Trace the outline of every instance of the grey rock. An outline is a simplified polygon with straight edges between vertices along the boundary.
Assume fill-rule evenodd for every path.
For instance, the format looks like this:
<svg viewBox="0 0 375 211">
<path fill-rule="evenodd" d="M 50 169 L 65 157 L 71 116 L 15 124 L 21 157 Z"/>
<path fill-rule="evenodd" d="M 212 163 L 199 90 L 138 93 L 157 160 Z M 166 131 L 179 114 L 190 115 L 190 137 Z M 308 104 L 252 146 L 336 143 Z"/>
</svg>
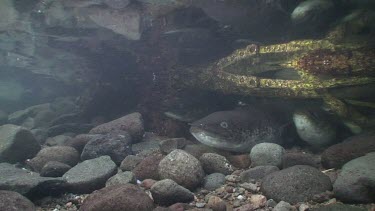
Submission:
<svg viewBox="0 0 375 211">
<path fill-rule="evenodd" d="M 142 152 L 142 151 L 146 151 L 150 150 L 155 151 L 153 150 L 158 150 L 160 149 L 158 141 L 149 141 L 145 142 L 140 142 L 132 145 L 132 152 L 133 150 L 134 154 L 138 154 Z"/>
<path fill-rule="evenodd" d="M 51 161 L 57 161 L 71 166 L 75 166 L 79 161 L 80 160 L 78 151 L 72 147 L 64 146 L 54 146 L 52 147 L 48 147 L 44 148 L 40 151 L 38 153 L 34 158 L 27 162 L 28 165 L 34 170 L 38 172 L 40 172 L 42 168 L 43 168 L 45 164 Z"/>
<path fill-rule="evenodd" d="M 181 203 L 186 203 L 190 202 L 194 200 L 194 194 L 187 189 L 177 184 L 177 183 L 170 179 L 165 179 L 155 183 L 151 188 L 151 190 L 152 196 L 155 202 L 160 205 L 167 206 L 180 202 Z"/>
<path fill-rule="evenodd" d="M 120 169 L 123 171 L 132 171 L 143 159 L 143 158 L 136 155 L 129 155 L 121 162 Z"/>
<path fill-rule="evenodd" d="M 94 192 L 87 197 L 80 208 L 81 211 L 152 211 L 154 208 L 154 204 L 151 198 L 141 189 L 138 186 L 130 184 L 114 186 L 109 186 Z"/>
<path fill-rule="evenodd" d="M 71 167 L 72 166 L 67 165 L 67 164 L 56 161 L 50 161 L 46 163 L 41 170 L 40 175 L 44 177 L 60 177 L 68 171 Z"/>
<path fill-rule="evenodd" d="M 60 135 L 66 133 L 72 133 L 79 134 L 86 133 L 92 129 L 94 125 L 92 124 L 73 123 L 66 123 L 64 124 L 56 125 L 48 128 L 47 131 L 48 136 L 50 137 Z"/>
<path fill-rule="evenodd" d="M 239 185 L 241 186 L 239 187 L 241 187 L 247 190 L 248 191 L 253 192 L 251 193 L 256 193 L 258 190 L 258 186 L 256 184 L 252 183 L 243 183 Z"/>
<path fill-rule="evenodd" d="M 13 113 L 8 116 L 8 122 L 12 124 L 17 124 L 17 125 L 21 124 L 29 117 L 34 117 L 40 112 L 46 110 L 50 110 L 50 104 L 48 103 L 44 104 L 43 104 L 32 106 L 23 110 L 20 110 Z"/>
<path fill-rule="evenodd" d="M 313 199 L 314 195 L 327 191 L 332 189 L 332 185 L 329 177 L 324 174 L 314 167 L 301 165 L 297 165 L 270 174 L 263 178 L 261 186 L 261 190 L 267 198 L 271 198 L 277 201 L 285 201 L 294 204 L 300 202 L 306 202 Z"/>
<path fill-rule="evenodd" d="M 113 121 L 99 125 L 91 129 L 89 133 L 92 134 L 105 134 L 110 132 L 111 131 L 116 130 L 120 130 L 127 131 L 132 137 L 134 141 L 140 141 L 144 133 L 144 128 L 142 115 L 140 113 L 136 112 L 135 112 L 122 117 Z"/>
<path fill-rule="evenodd" d="M 34 123 L 34 127 L 31 128 L 42 128 L 47 127 L 49 126 L 51 121 L 55 118 L 56 114 L 55 112 L 50 109 L 47 109 L 40 111 L 34 116 L 33 115 Z"/>
<path fill-rule="evenodd" d="M 276 206 L 277 205 L 277 201 L 276 203 L 273 199 L 269 199 L 268 201 L 267 199 L 266 206 L 268 207 L 272 207 L 272 208 Z"/>
<path fill-rule="evenodd" d="M 26 118 L 20 125 L 22 127 L 27 128 L 25 129 L 30 129 L 35 128 L 35 124 L 36 126 L 34 118 L 30 117 Z"/>
<path fill-rule="evenodd" d="M 36 197 L 38 195 L 44 195 L 48 194 L 58 193 L 63 190 L 62 185 L 66 182 L 60 178 L 56 178 L 42 177 L 37 173 L 17 168 L 10 164 L 6 163 L 0 163 L 0 189 L 3 190 L 15 191 L 23 195 Z"/>
<path fill-rule="evenodd" d="M 253 167 L 258 166 L 272 165 L 281 168 L 282 166 L 282 159 L 285 152 L 284 148 L 281 146 L 277 144 L 271 143 L 261 143 L 256 145 L 252 148 L 250 153 L 250 157 L 252 164 L 251 164 Z"/>
<path fill-rule="evenodd" d="M 36 209 L 34 205 L 30 200 L 18 193 L 13 191 L 10 191 L 0 190 L 0 206 L 1 210 L 6 211 L 21 211 L 19 210 L 26 211 L 35 211 Z"/>
<path fill-rule="evenodd" d="M 108 8 L 94 7 L 85 8 L 89 11 L 86 12 L 89 13 L 89 18 L 98 25 L 102 27 L 110 30 L 118 34 L 122 35 L 126 38 L 130 40 L 139 40 L 141 36 L 142 32 L 141 22 L 142 22 L 141 14 L 141 10 L 135 7 L 126 7 L 120 10 Z"/>
<path fill-rule="evenodd" d="M 108 179 L 106 183 L 106 187 L 108 186 L 115 185 L 129 184 L 128 183 L 136 184 L 136 180 L 135 176 L 132 172 L 128 171 L 124 171 L 126 172 L 120 172 Z"/>
<path fill-rule="evenodd" d="M 73 112 L 77 112 L 79 109 L 79 108 L 76 103 L 76 98 L 72 97 L 57 97 L 51 104 L 51 109 L 57 113 L 59 115 L 68 114 Z"/>
<path fill-rule="evenodd" d="M 193 156 L 186 152 L 178 149 L 173 151 L 160 161 L 159 166 L 159 174 L 162 179 L 171 179 L 176 182 L 180 185 L 189 189 L 193 189 L 200 185 L 203 180 L 205 174 L 201 165 L 199 161 Z"/>
<path fill-rule="evenodd" d="M 124 8 L 128 5 L 129 5 L 131 1 L 129 0 L 103 0 L 104 3 L 108 6 L 114 9 L 120 9 Z"/>
<path fill-rule="evenodd" d="M 50 146 L 62 146 L 66 145 L 66 143 L 72 139 L 70 136 L 62 135 L 58 135 L 58 136 L 47 138 L 46 143 L 45 141 L 45 145 Z"/>
<path fill-rule="evenodd" d="M 106 155 L 110 156 L 113 161 L 118 165 L 122 162 L 125 157 L 132 154 L 131 147 L 132 139 L 130 135 L 125 131 L 113 131 L 103 136 L 94 138 L 87 143 L 84 148 L 81 155 L 81 160 L 86 160 L 96 158 L 101 156 Z"/>
<path fill-rule="evenodd" d="M 24 162 L 26 159 L 31 158 L 39 151 L 41 147 L 30 131 L 24 128 L 14 125 L 8 124 L 6 125 L 0 126 L 0 162 L 10 162 L 8 163 Z"/>
<path fill-rule="evenodd" d="M 297 209 L 287 202 L 283 201 L 280 201 L 273 209 L 272 211 L 297 211 Z"/>
<path fill-rule="evenodd" d="M 63 175 L 63 178 L 66 180 L 70 190 L 75 193 L 89 193 L 105 186 L 105 182 L 113 175 L 116 173 L 117 166 L 111 159 L 109 156 L 101 156 L 101 157 L 89 160 L 84 161 L 76 165 Z"/>
<path fill-rule="evenodd" d="M 205 202 L 199 202 L 194 205 L 198 208 L 204 208 L 206 204 Z"/>
<path fill-rule="evenodd" d="M 32 128 L 31 132 L 34 136 L 38 143 L 41 145 L 45 143 L 48 137 L 47 130 L 43 128 L 33 129 Z"/>
<path fill-rule="evenodd" d="M 163 154 L 168 154 L 174 150 L 176 149 L 180 149 L 178 147 L 178 140 L 174 139 L 168 139 L 161 141 L 159 144 L 160 149 Z"/>
<path fill-rule="evenodd" d="M 214 173 L 207 175 L 204 179 L 203 188 L 207 190 L 214 190 L 220 187 L 225 184 L 225 175 L 221 173 Z"/>
<path fill-rule="evenodd" d="M 221 173 L 225 175 L 227 175 L 231 174 L 234 170 L 233 166 L 230 163 L 225 157 L 214 153 L 204 153 L 199 159 L 206 174 L 217 173 Z"/>
<path fill-rule="evenodd" d="M 57 117 L 51 121 L 50 125 L 52 126 L 61 124 L 70 123 L 80 123 L 82 120 L 82 118 L 80 114 L 78 113 L 67 113 L 69 114 L 64 114 Z"/>
<path fill-rule="evenodd" d="M 166 139 L 159 142 L 159 146 L 162 153 L 167 154 L 168 154 L 172 151 L 176 149 L 182 149 L 186 145 L 188 141 L 184 138 L 169 138 L 171 139 Z"/>
<path fill-rule="evenodd" d="M 246 182 L 250 183 L 253 181 L 258 181 L 262 180 L 265 176 L 274 172 L 279 171 L 279 168 L 275 166 L 258 166 L 244 171 L 240 174 L 240 178 L 242 182 Z"/>
<path fill-rule="evenodd" d="M 237 175 L 232 175 L 234 174 L 230 175 L 226 175 L 225 177 L 226 181 L 236 183 L 240 181 L 240 177 Z"/>
<path fill-rule="evenodd" d="M 8 120 L 8 114 L 5 112 L 1 110 L 0 111 L 0 125 L 5 124 Z"/>
<path fill-rule="evenodd" d="M 364 156 L 355 159 L 347 163 L 343 166 L 341 171 L 338 176 L 338 177 L 333 186 L 334 193 L 337 198 L 344 202 L 355 203 L 371 203 L 375 202 L 375 164 L 375 151 Z"/>
</svg>

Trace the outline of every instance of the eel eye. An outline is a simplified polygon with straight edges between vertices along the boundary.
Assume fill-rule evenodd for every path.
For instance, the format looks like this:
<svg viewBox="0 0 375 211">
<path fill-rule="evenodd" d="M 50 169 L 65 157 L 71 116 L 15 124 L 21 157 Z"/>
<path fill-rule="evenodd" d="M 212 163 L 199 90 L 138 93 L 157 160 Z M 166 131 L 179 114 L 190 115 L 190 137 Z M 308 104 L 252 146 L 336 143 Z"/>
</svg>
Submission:
<svg viewBox="0 0 375 211">
<path fill-rule="evenodd" d="M 220 126 L 225 129 L 228 128 L 228 123 L 224 121 L 220 123 Z"/>
</svg>

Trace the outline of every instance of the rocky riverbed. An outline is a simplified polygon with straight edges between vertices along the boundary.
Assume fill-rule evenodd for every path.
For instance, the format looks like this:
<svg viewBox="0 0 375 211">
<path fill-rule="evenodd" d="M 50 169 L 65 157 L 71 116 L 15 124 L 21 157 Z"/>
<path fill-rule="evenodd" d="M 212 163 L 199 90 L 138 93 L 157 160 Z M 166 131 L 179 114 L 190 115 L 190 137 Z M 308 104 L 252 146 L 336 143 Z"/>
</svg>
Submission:
<svg viewBox="0 0 375 211">
<path fill-rule="evenodd" d="M 9 115 L 7 124 L 0 126 L 0 199 L 1 210 L 138 210 L 234 210 L 238 211 L 255 210 L 374 210 L 375 153 L 374 136 L 370 134 L 353 136 L 340 143 L 318 152 L 312 152 L 308 148 L 298 147 L 287 148 L 273 143 L 261 143 L 255 146 L 247 153 L 233 153 L 214 149 L 183 137 L 164 137 L 145 131 L 142 114 L 135 112 L 108 122 L 84 124 L 65 113 L 55 104 L 53 112 L 47 105 L 36 106 Z M 48 111 L 52 112 L 48 115 L 39 120 Z"/>
</svg>

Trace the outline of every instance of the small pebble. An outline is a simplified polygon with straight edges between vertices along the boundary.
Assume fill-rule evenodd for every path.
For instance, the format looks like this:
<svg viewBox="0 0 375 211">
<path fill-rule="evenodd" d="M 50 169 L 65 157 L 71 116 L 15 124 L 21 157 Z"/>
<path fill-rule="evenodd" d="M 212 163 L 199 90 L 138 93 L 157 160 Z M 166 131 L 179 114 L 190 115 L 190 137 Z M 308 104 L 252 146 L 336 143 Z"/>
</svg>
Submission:
<svg viewBox="0 0 375 211">
<path fill-rule="evenodd" d="M 218 197 L 214 196 L 211 196 L 208 201 L 207 206 L 215 211 L 224 211 L 228 210 L 226 208 L 226 204 L 223 200 Z"/>
<path fill-rule="evenodd" d="M 222 198 L 225 199 L 229 199 L 231 196 L 231 194 L 227 193 L 229 194 L 227 194 Z"/>
<path fill-rule="evenodd" d="M 69 203 L 66 203 L 65 207 L 69 207 L 68 208 L 72 206 L 74 204 L 71 202 L 67 202 Z"/>
<path fill-rule="evenodd" d="M 234 193 L 234 188 L 230 186 L 226 186 L 225 189 L 226 192 L 230 193 Z"/>
<path fill-rule="evenodd" d="M 233 175 L 228 175 L 225 177 L 226 181 L 231 182 L 235 182 L 239 181 L 239 176 Z"/>
<path fill-rule="evenodd" d="M 245 189 L 241 187 L 241 188 L 238 189 L 238 191 L 240 194 L 244 194 L 245 193 Z"/>
<path fill-rule="evenodd" d="M 306 204 L 302 204 L 300 205 L 298 210 L 301 211 L 305 211 L 309 210 L 309 206 Z"/>
<path fill-rule="evenodd" d="M 248 191 L 253 192 L 257 192 L 258 188 L 259 187 L 255 184 L 251 183 L 243 183 L 239 185 L 241 186 L 239 187 L 241 187 L 247 190 Z"/>
<path fill-rule="evenodd" d="M 267 200 L 266 205 L 268 207 L 272 207 L 272 208 L 276 206 L 277 204 L 277 202 L 272 199 L 268 199 L 270 200 Z"/>
<path fill-rule="evenodd" d="M 241 202 L 239 200 L 235 200 L 234 202 L 233 200 L 233 207 L 240 207 L 241 206 Z"/>
<path fill-rule="evenodd" d="M 252 205 L 256 208 L 258 208 L 266 206 L 267 202 L 267 200 L 265 196 L 259 194 L 255 194 L 250 197 L 250 201 Z"/>
<path fill-rule="evenodd" d="M 202 202 L 198 202 L 198 204 L 197 202 L 195 206 L 198 208 L 201 208 L 205 207 L 206 203 Z"/>
<path fill-rule="evenodd" d="M 238 200 L 242 201 L 246 199 L 243 195 L 238 195 L 237 198 Z"/>
</svg>

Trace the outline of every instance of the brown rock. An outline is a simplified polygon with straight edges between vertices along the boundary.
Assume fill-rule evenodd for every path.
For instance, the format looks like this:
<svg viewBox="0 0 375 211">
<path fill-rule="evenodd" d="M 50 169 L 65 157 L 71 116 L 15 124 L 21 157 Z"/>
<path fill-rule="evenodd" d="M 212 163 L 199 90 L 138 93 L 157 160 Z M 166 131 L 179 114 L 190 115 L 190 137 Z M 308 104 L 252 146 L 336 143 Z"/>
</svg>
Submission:
<svg viewBox="0 0 375 211">
<path fill-rule="evenodd" d="M 168 207 L 169 208 L 168 211 L 182 211 L 186 210 L 190 208 L 188 204 L 182 203 L 176 203 Z"/>
<path fill-rule="evenodd" d="M 367 153 L 375 151 L 375 135 L 357 135 L 359 136 L 354 136 L 347 139 L 343 142 L 332 146 L 328 148 L 323 152 L 322 157 L 322 163 L 325 168 L 340 168 L 346 163 L 356 158 L 366 155 Z"/>
<path fill-rule="evenodd" d="M 257 209 L 251 204 L 246 204 L 242 206 L 234 209 L 234 211 L 252 211 Z"/>
<path fill-rule="evenodd" d="M 66 146 L 70 146 L 76 149 L 77 151 L 82 152 L 82 151 L 84 147 L 88 142 L 94 138 L 102 136 L 99 134 L 80 134 L 69 140 L 65 143 Z"/>
<path fill-rule="evenodd" d="M 207 204 L 208 208 L 210 208 L 215 211 L 226 211 L 226 203 L 220 198 L 216 196 L 211 196 L 209 199 Z"/>
<path fill-rule="evenodd" d="M 99 190 L 94 192 L 87 197 L 80 208 L 81 211 L 136 211 L 152 211 L 154 207 L 153 201 L 151 199 L 145 192 L 135 185 L 127 184 L 126 185 L 114 186 L 110 186 Z"/>
<path fill-rule="evenodd" d="M 35 211 L 36 209 L 33 203 L 28 199 L 20 194 L 16 192 L 10 191 L 0 190 L 0 210 L 5 211 Z"/>
<path fill-rule="evenodd" d="M 135 175 L 137 179 L 141 180 L 148 179 L 152 179 L 159 180 L 158 166 L 160 162 L 164 157 L 163 155 L 152 155 L 148 157 L 147 157 L 140 162 L 132 171 Z"/>
<path fill-rule="evenodd" d="M 247 169 L 251 164 L 250 158 L 248 154 L 244 154 L 242 155 L 232 155 L 227 157 L 227 158 L 233 166 L 234 166 L 241 169 Z"/>
<path fill-rule="evenodd" d="M 290 153 L 285 153 L 283 157 L 283 165 L 282 163 L 283 168 L 286 168 L 297 165 L 308 165 L 317 168 L 319 168 L 320 163 L 318 158 L 314 157 L 314 155 L 308 153 L 296 152 L 288 152 Z"/>
<path fill-rule="evenodd" d="M 72 167 L 68 165 L 67 164 L 56 161 L 50 161 L 46 163 L 41 170 L 40 175 L 40 176 L 47 177 L 60 177 L 65 173 Z"/>
<path fill-rule="evenodd" d="M 32 159 L 28 162 L 28 165 L 32 167 L 35 171 L 40 172 L 44 165 L 50 161 L 57 161 L 66 164 L 70 166 L 74 166 L 79 162 L 80 158 L 80 156 L 78 152 L 75 148 L 66 146 L 55 146 L 53 147 L 47 147 L 43 149 Z"/>
<path fill-rule="evenodd" d="M 265 206 L 267 202 L 267 198 L 265 196 L 258 194 L 254 194 L 256 195 L 251 195 L 250 199 L 250 203 L 255 207 L 253 208 L 260 208 Z"/>
<path fill-rule="evenodd" d="M 145 188 L 146 189 L 150 189 L 152 185 L 153 185 L 158 181 L 151 179 L 147 179 L 143 180 L 141 184 L 140 185 L 140 186 Z"/>
</svg>

